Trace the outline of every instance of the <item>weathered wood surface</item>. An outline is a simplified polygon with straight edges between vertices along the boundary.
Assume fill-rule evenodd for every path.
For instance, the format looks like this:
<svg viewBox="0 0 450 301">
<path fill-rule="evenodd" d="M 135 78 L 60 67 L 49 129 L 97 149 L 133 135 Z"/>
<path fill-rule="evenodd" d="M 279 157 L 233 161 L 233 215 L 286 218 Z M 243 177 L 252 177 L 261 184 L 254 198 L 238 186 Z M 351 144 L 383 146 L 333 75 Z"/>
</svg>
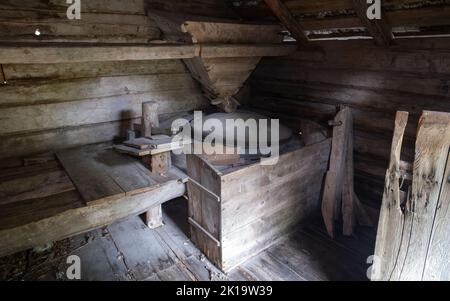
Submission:
<svg viewBox="0 0 450 301">
<path fill-rule="evenodd" d="M 231 45 L 216 45 L 202 46 L 201 51 L 201 58 L 224 58 L 247 57 L 269 57 L 286 56 L 295 52 L 297 46 L 290 44 L 285 44 L 281 45 L 277 44 L 247 44 L 238 44 L 234 45 L 230 44 Z"/>
<path fill-rule="evenodd" d="M 26 47 L 28 46 L 0 46 L 0 64 L 14 64 L 63 63 L 91 62 L 119 61 L 150 60 L 179 59 L 186 59 L 200 56 L 206 58 L 237 57 L 247 57 L 284 56 L 290 54 L 295 51 L 295 46 L 289 45 L 265 44 L 234 44 L 198 45 L 163 45 L 141 46 L 66 46 L 62 47 L 54 46 Z"/>
<path fill-rule="evenodd" d="M 188 111 L 202 107 L 207 104 L 180 60 L 129 61 L 138 57 L 149 59 L 155 56 L 159 58 L 183 57 L 188 53 L 192 56 L 198 53 L 190 45 L 175 47 L 161 44 L 161 32 L 155 22 L 146 15 L 144 0 L 129 0 L 125 6 L 119 1 L 94 0 L 82 5 L 82 19 L 68 22 L 66 13 L 68 4 L 63 1 L 51 1 L 29 0 L 20 4 L 10 0 L 0 3 L 0 35 L 2 63 L 7 55 L 13 64 L 1 64 L 6 82 L 0 89 L 0 119 L 9 119 L 2 128 L 0 154 L 1 158 L 30 155 L 51 150 L 109 141 L 124 137 L 133 119 L 141 117 L 140 106 L 145 99 L 159 102 L 162 114 L 170 113 L 178 106 L 171 102 L 183 103 L 189 107 Z M 34 34 L 39 28 L 40 36 Z M 155 40 L 159 40 L 158 44 L 150 43 Z"/>
<path fill-rule="evenodd" d="M 183 16 L 189 16 L 189 18 L 193 16 L 200 17 L 206 17 L 209 19 L 213 18 L 222 19 L 231 19 L 238 18 L 234 12 L 226 1 L 208 0 L 175 1 L 157 0 L 146 0 L 147 8 L 147 12 L 156 12 L 160 13 L 161 11 L 166 12 L 173 14 L 180 14 Z"/>
<path fill-rule="evenodd" d="M 303 27 L 295 18 L 291 12 L 282 1 L 278 0 L 265 0 L 265 3 L 275 15 L 288 30 L 298 43 L 302 45 L 306 44 L 308 42 L 308 38 L 305 33 Z"/>
<path fill-rule="evenodd" d="M 281 33 L 282 29 L 279 25 L 247 24 L 211 22 L 187 21 L 182 26 L 182 31 L 191 35 L 193 43 L 213 43 L 236 44 L 242 43 L 246 44 L 253 43 L 280 43 L 283 41 Z"/>
<path fill-rule="evenodd" d="M 315 49 L 299 49 L 295 54 L 285 58 L 265 59 L 260 63 L 251 80 L 251 85 L 253 94 L 250 105 L 278 115 L 283 122 L 297 128 L 301 119 L 310 119 L 323 123 L 333 118 L 336 113 L 336 105 L 347 105 L 351 107 L 354 115 L 355 135 L 355 189 L 360 200 L 376 209 L 380 206 L 382 200 L 385 172 L 389 164 L 391 142 L 395 121 L 395 115 L 398 110 L 410 112 L 410 121 L 405 131 L 404 161 L 414 161 L 414 140 L 417 122 L 423 109 L 446 112 L 450 111 L 449 98 L 449 90 L 445 88 L 447 83 L 441 80 L 450 74 L 450 56 L 446 50 L 450 45 L 449 40 L 443 38 L 430 40 L 396 39 L 396 45 L 386 48 L 374 46 L 372 41 L 339 41 L 313 42 Z"/>
<path fill-rule="evenodd" d="M 10 254 L 36 246 L 43 245 L 49 242 L 59 240 L 89 231 L 104 226 L 111 224 L 118 220 L 131 216 L 141 214 L 147 211 L 151 208 L 172 199 L 182 196 L 185 191 L 185 185 L 175 180 L 166 183 L 151 191 L 123 198 L 88 206 L 84 206 L 63 211 L 53 216 L 31 223 L 0 231 L 1 244 L 0 245 L 0 256 L 4 256 Z"/>
<path fill-rule="evenodd" d="M 226 112 L 234 112 L 239 104 L 233 97 L 237 94 L 253 71 L 262 56 L 286 55 L 295 48 L 291 46 L 281 45 L 282 39 L 279 26 L 241 24 L 237 23 L 187 21 L 181 25 L 182 31 L 189 34 L 193 43 L 200 43 L 201 53 L 198 57 L 184 60 L 193 77 L 200 83 L 205 94 L 213 105 L 217 105 Z M 208 43 L 212 45 L 208 47 L 201 43 Z M 176 20 L 173 26 L 177 26 Z M 273 48 L 272 52 L 267 50 Z"/>
<path fill-rule="evenodd" d="M 404 133 L 408 120 L 408 112 L 398 112 L 396 118 L 396 125 L 394 130 L 394 134 L 392 142 L 390 165 L 386 175 L 386 179 L 385 190 L 383 198 L 383 207 L 388 206 L 388 210 L 381 210 L 380 214 L 378 232 L 377 245 L 375 251 L 375 255 L 381 255 L 386 263 L 397 261 L 398 254 L 393 251 L 400 248 L 401 241 L 397 239 L 404 230 L 404 224 L 402 208 L 401 209 L 400 189 L 399 185 L 400 181 L 400 159 Z M 391 269 L 387 266 L 382 268 L 387 272 L 379 275 L 385 278 L 390 277 Z M 392 247 L 392 251 L 386 251 L 382 248 L 387 248 L 388 244 Z M 374 271 L 379 273 L 380 271 Z"/>
<path fill-rule="evenodd" d="M 42 170 L 40 174 L 29 175 L 25 177 L 7 178 L 0 180 L 0 205 L 18 202 L 30 199 L 43 198 L 56 194 L 67 192 L 75 189 L 71 181 L 65 172 L 61 170 L 56 170 L 48 171 Z"/>
<path fill-rule="evenodd" d="M 147 227 L 151 229 L 155 229 L 160 227 L 164 225 L 161 205 L 159 205 L 152 208 L 145 213 L 145 218 Z"/>
<path fill-rule="evenodd" d="M 344 168 L 341 209 L 343 222 L 343 235 L 350 236 L 354 234 L 354 230 L 357 224 L 357 214 L 356 212 L 358 209 L 363 210 L 359 205 L 359 200 L 355 194 L 354 185 L 354 160 L 353 156 L 354 150 L 354 134 L 353 115 L 350 110 L 349 123 L 347 148 L 347 154 L 345 155 Z"/>
<path fill-rule="evenodd" d="M 374 39 L 377 45 L 382 46 L 388 46 L 393 43 L 394 35 L 393 37 L 392 29 L 384 18 L 385 16 L 384 11 L 380 20 L 369 20 L 367 16 L 367 12 L 369 5 L 366 0 L 352 0 L 354 9 L 361 22 L 366 28 L 370 34 Z"/>
<path fill-rule="evenodd" d="M 350 108 L 343 108 L 336 116 L 334 120 L 334 125 L 329 169 L 326 176 L 325 182 L 325 186 L 322 201 L 322 213 L 325 224 L 330 237 L 334 237 L 335 233 L 335 223 L 340 217 L 342 205 L 342 196 L 347 170 L 346 161 L 348 153 L 349 143 L 349 137 L 351 133 L 352 121 Z"/>
<path fill-rule="evenodd" d="M 0 115 L 6 117 L 1 136 L 0 157 L 24 156 L 51 150 L 109 141 L 116 137 L 125 137 L 127 131 L 135 121 L 134 118 L 141 118 L 141 104 L 147 100 L 158 101 L 161 114 L 188 111 L 204 107 L 207 103 L 181 61 L 166 60 L 157 62 L 152 61 L 64 64 L 14 65 L 5 65 L 5 72 L 9 84 L 1 87 Z"/>
<path fill-rule="evenodd" d="M 142 105 L 142 113 L 141 132 L 143 137 L 146 138 L 151 138 L 152 134 L 152 128 L 155 127 L 159 127 L 158 110 L 159 107 L 157 102 L 153 101 L 150 102 L 144 102 Z"/>
<path fill-rule="evenodd" d="M 115 0 L 111 1 L 99 0 L 90 1 L 82 4 L 82 20 L 72 20 L 68 21 L 66 12 L 69 5 L 64 1 L 49 1 L 29 0 L 20 4 L 7 0 L 0 3 L 0 42 L 28 42 L 32 43 L 53 42 L 79 42 L 102 43 L 141 43 L 145 44 L 153 40 L 159 40 L 161 33 L 155 22 L 145 16 L 145 6 L 143 0 L 133 0 L 128 2 L 126 6 Z M 37 28 L 41 33 L 38 37 L 34 33 Z"/>
<path fill-rule="evenodd" d="M 277 164 L 272 166 L 266 166 L 259 163 L 235 169 L 233 171 L 222 174 L 209 165 L 204 158 L 197 156 L 188 156 L 187 160 L 189 176 L 195 180 L 188 183 L 190 216 L 203 228 L 215 238 L 213 239 L 202 231 L 192 226 L 194 242 L 218 267 L 224 270 L 229 270 L 268 247 L 286 234 L 291 232 L 303 219 L 319 209 L 320 205 L 319 200 L 323 177 L 327 166 L 330 150 L 330 139 L 320 143 L 303 148 L 281 155 Z"/>
<path fill-rule="evenodd" d="M 151 172 L 142 165 L 139 161 L 118 153 L 111 149 L 103 150 L 90 150 L 87 148 L 79 148 L 79 149 L 56 152 L 59 160 L 76 186 L 84 201 L 88 204 L 100 203 L 150 191 L 156 188 L 165 182 L 165 178 Z"/>
<path fill-rule="evenodd" d="M 190 225 L 191 234 L 191 238 L 196 246 L 213 262 L 221 269 L 222 252 L 220 248 L 216 243 L 221 241 L 221 208 L 220 203 L 217 198 L 220 194 L 221 186 L 220 177 L 215 169 L 211 168 L 211 166 L 200 157 L 195 155 L 187 155 L 187 172 L 189 177 L 196 182 L 188 181 L 187 187 L 189 202 L 189 208 L 188 217 L 195 221 L 201 228 L 192 224 Z M 210 234 L 205 234 L 205 231 Z"/>
<path fill-rule="evenodd" d="M 324 0 L 308 2 L 297 0 L 282 1 L 288 10 L 295 16 L 294 20 L 298 22 L 307 31 L 315 30 L 319 32 L 315 35 L 319 38 L 336 38 L 336 35 L 328 35 L 329 31 L 340 29 L 357 29 L 365 27 L 365 20 L 354 14 L 355 9 L 353 0 L 344 0 L 340 1 Z M 400 0 L 389 0 L 381 2 L 383 9 L 387 9 L 382 18 L 389 24 L 399 33 L 403 32 L 405 27 L 410 26 L 416 28 L 422 27 L 423 34 L 433 34 L 433 30 L 424 28 L 423 27 L 449 24 L 449 6 L 438 2 L 425 6 L 416 7 L 417 1 L 413 0 L 402 1 Z M 233 7 L 237 14 L 244 18 L 255 20 L 271 17 L 273 13 L 271 9 L 262 1 L 256 4 L 252 1 L 233 1 Z M 361 36 L 361 31 L 354 31 L 342 36 Z M 326 18 L 322 17 L 324 13 L 333 15 L 333 17 Z M 413 36 L 419 32 L 417 29 L 414 33 L 405 33 L 410 36 Z"/>
<path fill-rule="evenodd" d="M 183 142 L 173 142 L 173 138 L 168 136 L 162 135 L 164 136 L 160 137 L 153 136 L 152 139 L 144 138 L 138 138 L 130 140 L 125 141 L 124 144 L 125 145 L 138 149 L 144 150 L 151 149 L 156 149 L 165 150 L 175 148 L 179 146 Z M 186 142 L 183 143 L 187 143 L 187 140 Z"/>
<path fill-rule="evenodd" d="M 441 208 L 448 208 L 448 199 L 446 195 L 448 168 L 450 137 L 450 114 L 444 113 L 425 111 L 419 121 L 411 193 L 404 203 L 401 200 L 399 184 L 400 177 L 399 166 L 401 143 L 407 118 L 407 113 L 399 113 L 397 126 L 393 141 L 390 168 L 386 175 L 385 196 L 384 194 L 375 254 L 375 268 L 372 275 L 372 280 L 448 280 L 448 261 L 441 251 L 443 246 L 448 245 L 449 238 L 442 229 L 442 223 L 446 224 L 445 215 Z"/>
<path fill-rule="evenodd" d="M 5 116 L 2 138 L 3 142 L 0 153 L 2 157 L 13 156 L 19 152 L 25 155 L 61 148 L 61 146 L 74 146 L 99 142 L 109 141 L 116 136 L 120 137 L 125 136 L 126 130 L 131 128 L 134 118 L 141 117 L 141 103 L 149 97 L 160 101 L 161 112 L 165 113 L 177 111 L 181 112 L 204 107 L 207 103 L 197 90 L 181 90 L 180 91 L 155 93 L 146 93 L 138 95 L 116 96 L 93 100 L 88 100 L 50 104 L 34 105 L 17 108 L 0 109 L 0 115 Z M 18 122 L 21 118 L 25 122 Z M 23 118 L 27 115 L 26 122 Z M 43 143 L 44 139 L 48 145 Z M 15 150 L 10 148 L 15 146 Z"/>
<path fill-rule="evenodd" d="M 194 45 L 152 45 L 150 46 L 59 46 L 20 47 L 14 46 L 1 46 L 0 51 L 1 57 L 0 62 L 3 64 L 26 64 L 49 63 L 66 63 L 89 62 L 141 60 L 181 59 L 198 56 L 199 52 L 199 47 Z"/>
<path fill-rule="evenodd" d="M 156 61 L 130 61 L 96 62 L 77 63 L 55 64 L 9 64 L 3 66 L 5 74 L 9 81 L 18 80 L 59 80 L 79 78 L 92 78 L 105 76 L 109 77 L 114 76 L 147 75 L 170 74 L 179 74 L 186 73 L 186 69 L 182 62 L 177 60 L 160 60 Z"/>
<path fill-rule="evenodd" d="M 182 199 L 177 199 L 164 205 L 165 226 L 154 230 L 148 229 L 137 215 L 115 223 L 104 228 L 73 237 L 72 239 L 55 242 L 53 248 L 41 255 L 31 251 L 26 251 L 0 259 L 1 280 L 60 280 L 65 279 L 66 261 L 69 255 L 78 255 L 83 263 L 81 276 L 83 281 L 156 281 L 197 280 L 202 281 L 219 280 L 242 281 L 271 281 L 294 280 L 298 281 L 341 280 L 366 280 L 366 259 L 372 251 L 372 238 L 367 231 L 358 232 L 358 239 L 339 237 L 333 242 L 329 239 L 322 225 L 313 221 L 293 235 L 263 252 L 225 275 L 218 270 L 208 259 L 203 258 L 201 253 L 188 238 L 186 221 L 187 203 Z M 12 259 L 25 258 L 31 253 L 29 260 L 25 260 L 20 264 L 11 266 Z"/>
</svg>

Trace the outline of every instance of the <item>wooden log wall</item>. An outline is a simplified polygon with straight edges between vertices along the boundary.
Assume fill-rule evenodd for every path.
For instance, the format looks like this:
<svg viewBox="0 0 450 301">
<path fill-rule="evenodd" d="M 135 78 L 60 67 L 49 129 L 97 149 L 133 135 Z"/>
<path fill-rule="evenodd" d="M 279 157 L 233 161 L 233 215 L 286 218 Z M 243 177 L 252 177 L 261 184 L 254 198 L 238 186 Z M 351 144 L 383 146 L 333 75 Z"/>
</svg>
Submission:
<svg viewBox="0 0 450 301">
<path fill-rule="evenodd" d="M 250 85 L 252 93 L 251 104 L 253 108 L 275 114 L 294 128 L 300 124 L 299 119 L 304 118 L 326 123 L 336 112 L 337 106 L 344 104 L 353 108 L 355 128 L 355 178 L 356 191 L 362 200 L 376 207 L 381 204 L 385 175 L 388 164 L 396 110 L 403 110 L 411 113 L 409 126 L 406 130 L 402 159 L 412 163 L 414 156 L 414 140 L 417 122 L 422 110 L 432 110 L 450 112 L 450 39 L 432 39 L 396 40 L 397 46 L 387 48 L 374 46 L 372 41 L 325 41 L 312 43 L 311 47 L 304 48 L 290 57 L 264 59 L 252 77 Z"/>
<path fill-rule="evenodd" d="M 63 148 L 112 140 L 114 137 L 123 136 L 132 123 L 140 119 L 142 102 L 151 101 L 159 101 L 160 114 L 188 111 L 203 107 L 208 104 L 197 84 L 192 78 L 181 60 L 160 60 L 156 61 L 124 61 L 47 64 L 19 64 L 1 65 L 0 102 L 0 158 L 23 156 Z M 117 44 L 125 45 L 148 44 L 161 39 L 161 32 L 154 21 L 146 16 L 146 0 L 96 0 L 82 1 L 82 11 L 81 20 L 68 20 L 66 14 L 68 6 L 65 0 L 34 0 L 20 1 L 6 0 L 0 2 L 0 44 L 7 45 L 25 43 L 29 46 L 51 43 L 56 46 L 86 43 L 90 45 Z M 156 3 L 163 3 L 168 1 L 150 1 Z M 35 34 L 37 29 L 40 33 L 39 37 Z M 207 1 L 212 5 L 213 1 Z"/>
</svg>

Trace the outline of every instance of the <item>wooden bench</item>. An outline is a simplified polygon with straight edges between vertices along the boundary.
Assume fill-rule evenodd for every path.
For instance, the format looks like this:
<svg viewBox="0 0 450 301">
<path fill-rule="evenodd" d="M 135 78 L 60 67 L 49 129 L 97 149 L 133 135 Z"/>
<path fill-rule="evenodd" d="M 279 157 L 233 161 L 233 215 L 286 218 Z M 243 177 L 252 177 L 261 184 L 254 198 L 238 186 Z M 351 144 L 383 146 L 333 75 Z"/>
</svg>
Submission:
<svg viewBox="0 0 450 301">
<path fill-rule="evenodd" d="M 4 169 L 0 171 L 0 257 L 36 246 L 59 240 L 105 226 L 127 217 L 141 214 L 165 202 L 184 195 L 186 178 L 185 174 L 174 167 L 164 175 L 155 174 L 146 169 L 139 160 L 117 153 L 112 149 L 101 147 L 86 147 L 65 151 L 57 152 L 56 156 L 50 154 L 44 162 L 32 160 L 25 161 L 32 165 Z"/>
</svg>

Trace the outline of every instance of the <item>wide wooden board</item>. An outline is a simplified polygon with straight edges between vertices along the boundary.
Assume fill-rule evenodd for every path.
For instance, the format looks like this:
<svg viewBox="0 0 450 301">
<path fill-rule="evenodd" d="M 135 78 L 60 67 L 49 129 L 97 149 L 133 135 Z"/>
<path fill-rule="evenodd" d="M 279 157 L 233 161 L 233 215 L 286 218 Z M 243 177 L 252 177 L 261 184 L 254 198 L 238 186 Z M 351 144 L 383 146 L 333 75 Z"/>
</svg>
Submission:
<svg viewBox="0 0 450 301">
<path fill-rule="evenodd" d="M 124 155 L 119 154 L 110 149 L 102 150 L 91 150 L 88 148 L 80 148 L 76 149 L 57 152 L 57 157 L 67 172 L 86 203 L 89 204 L 95 202 L 117 199 L 126 196 L 145 192 L 155 188 L 159 183 L 155 176 L 139 162 Z"/>
</svg>

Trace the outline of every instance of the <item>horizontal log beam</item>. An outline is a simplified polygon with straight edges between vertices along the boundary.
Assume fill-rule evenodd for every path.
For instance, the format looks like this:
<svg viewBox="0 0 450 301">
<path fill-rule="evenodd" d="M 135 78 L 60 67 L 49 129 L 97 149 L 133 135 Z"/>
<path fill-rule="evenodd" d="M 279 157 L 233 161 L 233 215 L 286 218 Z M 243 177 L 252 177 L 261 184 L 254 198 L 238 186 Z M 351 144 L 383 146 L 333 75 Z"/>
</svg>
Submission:
<svg viewBox="0 0 450 301">
<path fill-rule="evenodd" d="M 285 56 L 296 51 L 296 46 L 276 44 L 238 45 L 227 44 L 225 45 L 166 45 L 144 46 L 0 46 L 0 64 L 24 64 L 47 63 L 67 63 L 88 62 L 111 61 L 155 60 L 174 59 L 187 59 L 200 56 L 206 58 L 235 57 Z"/>
<path fill-rule="evenodd" d="M 49 218 L 25 225 L 10 229 L 0 231 L 0 257 L 11 254 L 53 241 L 57 241 L 109 225 L 119 220 L 135 215 L 141 214 L 156 206 L 175 198 L 183 196 L 185 192 L 185 184 L 175 181 L 171 181 L 149 192 L 95 205 L 91 205 L 79 208 L 69 210 Z"/>
<path fill-rule="evenodd" d="M 220 58 L 243 57 L 268 57 L 285 56 L 289 55 L 293 53 L 297 50 L 297 46 L 292 44 L 270 44 L 242 45 L 233 45 L 209 45 L 201 47 L 201 58 Z"/>
</svg>

